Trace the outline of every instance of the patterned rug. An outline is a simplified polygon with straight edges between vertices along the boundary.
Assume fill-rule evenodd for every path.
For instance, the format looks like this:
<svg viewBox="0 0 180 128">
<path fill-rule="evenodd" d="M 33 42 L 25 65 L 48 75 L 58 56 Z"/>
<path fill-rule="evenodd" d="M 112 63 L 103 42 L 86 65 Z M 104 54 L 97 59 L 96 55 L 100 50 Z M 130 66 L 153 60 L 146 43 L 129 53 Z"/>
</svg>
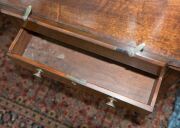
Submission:
<svg viewBox="0 0 180 128">
<path fill-rule="evenodd" d="M 84 90 L 70 87 L 46 78 L 40 80 L 33 77 L 32 73 L 14 64 L 13 61 L 8 58 L 6 54 L 11 43 L 13 39 L 17 33 L 20 26 L 20 22 L 12 18 L 1 15 L 0 18 L 0 62 L 0 128 L 163 128 L 167 127 L 168 118 L 169 118 L 172 112 L 175 95 L 175 91 L 178 85 L 173 85 L 168 91 L 163 100 L 158 101 L 155 107 L 154 112 L 150 114 L 143 118 L 140 118 L 137 113 L 119 108 L 117 109 L 113 109 L 105 105 L 105 100 L 101 97 L 92 93 L 88 93 Z"/>
</svg>

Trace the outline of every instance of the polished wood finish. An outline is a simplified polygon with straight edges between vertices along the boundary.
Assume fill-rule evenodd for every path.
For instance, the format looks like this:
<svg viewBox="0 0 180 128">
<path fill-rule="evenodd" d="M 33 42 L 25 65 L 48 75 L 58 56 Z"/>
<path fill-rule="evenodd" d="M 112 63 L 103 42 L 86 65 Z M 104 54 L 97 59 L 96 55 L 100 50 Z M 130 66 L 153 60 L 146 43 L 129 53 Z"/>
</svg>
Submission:
<svg viewBox="0 0 180 128">
<path fill-rule="evenodd" d="M 78 2 L 75 0 L 61 0 L 61 13 L 59 19 L 71 24 L 76 24 L 84 26 L 88 28 L 93 32 L 103 33 L 104 35 L 108 35 L 115 39 L 116 39 L 124 43 L 128 43 L 132 46 L 131 41 L 134 41 L 138 43 L 145 42 L 147 45 L 146 49 L 151 50 L 156 53 L 161 55 L 170 56 L 180 60 L 180 47 L 179 43 L 180 39 L 179 35 L 180 33 L 180 27 L 179 23 L 180 17 L 180 1 L 178 0 L 167 1 L 155 0 L 143 0 L 138 1 L 134 0 L 129 1 L 127 0 L 118 0 L 114 1 L 104 0 L 98 0 L 88 1 L 82 0 Z M 118 43 L 111 42 L 111 44 L 118 46 Z"/>
<path fill-rule="evenodd" d="M 1 12 L 21 18 L 25 9 L 28 5 L 32 5 L 33 9 L 32 14 L 29 19 L 30 21 L 39 25 L 61 33 L 58 35 L 64 34 L 68 36 L 83 40 L 80 42 L 86 41 L 90 43 L 96 44 L 97 47 L 102 47 L 108 49 L 113 50 L 120 47 L 121 48 L 126 49 L 134 46 L 134 41 L 138 44 L 144 42 L 147 44 L 143 52 L 132 59 L 131 63 L 125 59 L 128 56 L 120 55 L 118 56 L 124 56 L 122 60 L 116 57 L 113 58 L 111 54 L 105 55 L 105 53 L 100 52 L 95 52 L 104 56 L 107 56 L 112 59 L 117 60 L 121 62 L 148 72 L 153 74 L 158 75 L 161 68 L 165 65 L 169 65 L 173 68 L 178 70 L 180 65 L 180 46 L 179 44 L 180 40 L 179 36 L 180 30 L 179 19 L 180 21 L 180 4 L 179 0 L 166 1 L 154 0 L 146 1 L 139 1 L 115 0 L 111 1 L 107 0 L 94 0 L 90 1 L 82 0 L 78 1 L 72 0 L 31 0 L 27 1 L 13 0 L 1 0 L 0 3 Z M 31 25 L 27 28 L 33 29 Z M 42 34 L 48 34 L 42 31 L 41 30 Z M 144 67 L 149 64 L 151 67 Z M 79 46 L 79 44 L 75 44 L 73 45 Z M 89 50 L 94 52 L 92 49 Z M 75 42 L 70 42 L 72 44 Z M 52 37 L 55 35 L 51 35 Z M 135 64 L 133 65 L 133 61 Z"/>
<path fill-rule="evenodd" d="M 0 0 L 0 12 L 22 19 L 25 10 L 28 5 L 32 5 L 33 10 L 27 21 L 24 21 L 23 27 L 20 31 L 10 47 L 8 54 L 19 64 L 35 72 L 39 68 L 43 70 L 43 76 L 47 76 L 65 83 L 72 85 L 76 82 L 81 86 L 87 87 L 119 100 L 150 112 L 153 110 L 163 77 L 170 73 L 165 71 L 169 68 L 180 72 L 180 40 L 179 36 L 180 32 L 180 0 L 174 0 L 170 1 L 150 0 L 141 1 L 134 0 L 130 1 L 126 0 L 81 0 L 77 1 L 73 0 L 30 0 L 26 1 L 18 0 Z M 145 49 L 131 58 L 123 52 L 117 50 L 126 51 L 131 48 L 135 48 L 135 44 L 143 43 L 147 43 Z M 179 72 L 175 79 L 179 80 Z M 168 76 L 165 81 L 172 78 Z"/>
<path fill-rule="evenodd" d="M 67 74 L 80 79 L 87 80 L 83 85 L 86 87 L 90 88 L 113 97 L 117 99 L 133 105 L 137 107 L 141 108 L 147 111 L 152 111 L 159 91 L 160 86 L 165 70 L 161 69 L 160 76 L 152 75 L 118 63 L 97 55 L 79 49 L 63 43 L 58 43 L 58 41 L 37 34 L 21 29 L 18 34 L 11 46 L 8 53 L 13 59 L 26 68 L 28 68 L 34 72 L 39 68 L 43 70 L 43 74 L 51 77 L 57 80 L 64 81 L 70 83 L 67 77 L 66 78 Z M 64 57 L 61 57 L 63 53 Z"/>
</svg>

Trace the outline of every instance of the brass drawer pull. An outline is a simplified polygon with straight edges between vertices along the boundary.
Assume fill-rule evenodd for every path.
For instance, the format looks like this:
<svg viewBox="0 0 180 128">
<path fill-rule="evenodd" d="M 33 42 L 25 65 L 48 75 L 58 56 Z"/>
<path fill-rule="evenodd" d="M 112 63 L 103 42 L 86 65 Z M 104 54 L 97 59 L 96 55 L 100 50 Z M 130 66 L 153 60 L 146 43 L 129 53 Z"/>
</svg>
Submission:
<svg viewBox="0 0 180 128">
<path fill-rule="evenodd" d="M 115 108 L 114 102 L 117 100 L 111 97 L 109 97 L 109 99 L 110 101 L 106 103 L 107 105 L 112 107 Z"/>
<path fill-rule="evenodd" d="M 41 75 L 43 71 L 42 69 L 35 69 L 38 71 L 33 75 L 40 78 L 41 78 Z"/>
<path fill-rule="evenodd" d="M 24 21 L 27 21 L 29 16 L 32 11 L 32 6 L 30 5 L 26 8 L 23 18 Z"/>
<path fill-rule="evenodd" d="M 138 45 L 134 48 L 131 48 L 127 50 L 121 49 L 123 48 L 116 48 L 116 51 L 121 53 L 124 54 L 128 55 L 130 57 L 134 57 L 134 56 L 142 51 L 146 45 L 147 44 L 143 43 Z"/>
</svg>

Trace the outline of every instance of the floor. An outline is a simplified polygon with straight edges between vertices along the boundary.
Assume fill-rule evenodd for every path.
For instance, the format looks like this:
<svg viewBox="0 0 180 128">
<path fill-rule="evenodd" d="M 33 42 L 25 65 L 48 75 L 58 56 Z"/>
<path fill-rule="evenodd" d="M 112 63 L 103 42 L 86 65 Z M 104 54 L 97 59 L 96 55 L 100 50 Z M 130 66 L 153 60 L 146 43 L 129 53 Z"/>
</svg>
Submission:
<svg viewBox="0 0 180 128">
<path fill-rule="evenodd" d="M 167 128 L 168 119 L 171 115 L 175 98 L 175 92 L 178 85 L 173 85 L 167 92 L 160 101 L 158 101 L 155 107 L 154 112 L 150 114 L 143 118 L 141 118 L 137 113 L 120 108 L 113 109 L 105 105 L 106 100 L 102 98 L 102 97 L 92 93 L 88 93 L 84 90 L 70 87 L 46 78 L 41 79 L 37 79 L 32 76 L 32 72 L 30 72 L 14 64 L 12 60 L 8 58 L 7 54 L 8 48 L 17 33 L 20 26 L 18 21 L 10 17 L 6 17 L 5 15 L 0 15 L 0 83 L 0 128 L 68 128 Z"/>
</svg>

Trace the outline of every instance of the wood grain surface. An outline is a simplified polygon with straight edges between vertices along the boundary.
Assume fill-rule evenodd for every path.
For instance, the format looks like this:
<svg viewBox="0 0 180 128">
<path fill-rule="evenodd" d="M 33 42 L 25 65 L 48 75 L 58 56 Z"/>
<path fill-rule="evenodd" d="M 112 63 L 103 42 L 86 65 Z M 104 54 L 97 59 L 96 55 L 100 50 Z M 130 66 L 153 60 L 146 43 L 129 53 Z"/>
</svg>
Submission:
<svg viewBox="0 0 180 128">
<path fill-rule="evenodd" d="M 125 43 L 130 43 L 135 42 L 140 43 L 144 42 L 147 44 L 147 48 L 152 51 L 158 54 L 168 56 L 174 57 L 180 60 L 180 23 L 179 25 L 180 19 L 180 1 L 178 0 L 144 0 L 97 0 L 89 1 L 81 0 L 77 4 L 76 0 L 62 0 L 61 15 L 61 19 L 68 23 L 82 25 L 86 27 L 91 28 L 91 32 L 96 32 L 111 36 L 115 39 Z M 115 45 L 118 46 L 117 42 Z"/>
<path fill-rule="evenodd" d="M 23 0 L 1 0 L 0 3 L 1 7 L 4 5 L 8 5 L 13 7 L 17 9 L 23 10 L 26 6 L 31 4 L 33 7 L 33 11 L 32 15 L 34 15 L 48 19 L 59 23 L 68 25 L 80 31 L 90 35 L 94 35 L 100 38 L 110 40 L 108 43 L 118 46 L 121 42 L 130 45 L 134 45 L 134 41 L 138 44 L 144 42 L 146 43 L 146 50 L 164 56 L 172 58 L 180 62 L 180 23 L 180 0 L 116 0 L 89 0 L 91 1 L 83 0 Z"/>
</svg>

